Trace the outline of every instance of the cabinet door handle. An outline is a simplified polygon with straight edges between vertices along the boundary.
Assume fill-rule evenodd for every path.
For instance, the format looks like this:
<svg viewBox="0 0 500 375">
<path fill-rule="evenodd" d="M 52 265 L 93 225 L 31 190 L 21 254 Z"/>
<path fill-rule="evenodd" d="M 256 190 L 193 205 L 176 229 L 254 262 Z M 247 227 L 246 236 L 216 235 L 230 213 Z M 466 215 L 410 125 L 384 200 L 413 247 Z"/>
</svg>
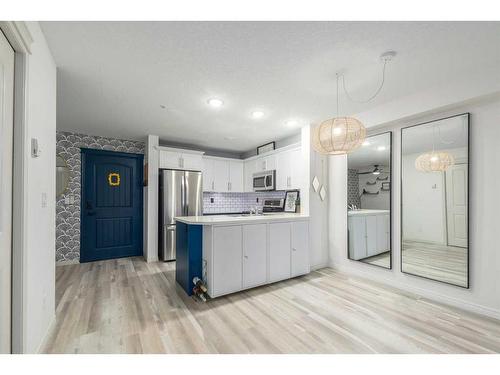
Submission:
<svg viewBox="0 0 500 375">
<path fill-rule="evenodd" d="M 292 248 L 293 251 L 297 251 L 296 248 Z"/>
<path fill-rule="evenodd" d="M 243 257 L 246 259 L 248 259 L 248 256 L 246 255 Z"/>
</svg>

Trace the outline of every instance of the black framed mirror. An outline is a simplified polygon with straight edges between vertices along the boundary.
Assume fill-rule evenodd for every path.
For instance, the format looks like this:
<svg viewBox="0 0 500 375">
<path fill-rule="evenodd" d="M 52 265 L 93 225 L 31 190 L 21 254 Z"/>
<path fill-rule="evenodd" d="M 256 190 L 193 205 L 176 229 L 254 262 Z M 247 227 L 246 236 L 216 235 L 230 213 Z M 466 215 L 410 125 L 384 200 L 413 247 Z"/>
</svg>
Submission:
<svg viewBox="0 0 500 375">
<path fill-rule="evenodd" d="M 469 222 L 468 218 L 469 206 L 469 114 L 468 113 L 415 125 L 401 129 L 401 272 L 465 288 L 469 288 Z"/>
<path fill-rule="evenodd" d="M 348 178 L 347 183 L 347 201 L 348 205 L 347 220 L 348 240 L 347 253 L 348 259 L 388 269 L 392 269 L 392 235 L 391 231 L 392 215 L 392 132 L 387 132 L 367 137 L 362 146 L 356 150 L 348 154 L 347 159 Z"/>
</svg>

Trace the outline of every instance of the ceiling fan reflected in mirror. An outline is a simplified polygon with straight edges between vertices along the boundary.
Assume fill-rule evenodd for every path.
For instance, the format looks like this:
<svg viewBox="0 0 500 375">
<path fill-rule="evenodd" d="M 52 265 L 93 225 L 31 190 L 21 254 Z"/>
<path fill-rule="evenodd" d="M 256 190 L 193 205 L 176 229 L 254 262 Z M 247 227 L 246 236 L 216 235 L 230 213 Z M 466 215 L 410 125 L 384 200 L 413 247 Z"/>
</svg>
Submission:
<svg viewBox="0 0 500 375">
<path fill-rule="evenodd" d="M 369 174 L 378 175 L 383 172 L 381 168 L 380 169 L 378 164 L 376 164 L 375 166 L 374 164 L 374 169 L 371 171 L 361 172 L 357 172 L 358 175 L 364 175 Z"/>
</svg>

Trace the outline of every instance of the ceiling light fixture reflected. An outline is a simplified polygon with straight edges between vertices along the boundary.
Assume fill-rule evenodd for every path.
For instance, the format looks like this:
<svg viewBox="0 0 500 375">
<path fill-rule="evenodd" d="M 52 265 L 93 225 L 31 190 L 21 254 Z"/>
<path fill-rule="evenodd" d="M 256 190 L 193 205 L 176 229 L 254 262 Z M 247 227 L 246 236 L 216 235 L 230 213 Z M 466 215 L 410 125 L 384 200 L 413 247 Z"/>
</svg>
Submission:
<svg viewBox="0 0 500 375">
<path fill-rule="evenodd" d="M 386 147 L 384 146 L 378 146 L 377 149 L 377 151 L 385 151 L 386 149 Z"/>
<path fill-rule="evenodd" d="M 298 121 L 294 120 L 289 120 L 284 124 L 288 127 L 294 127 L 298 125 Z"/>
<path fill-rule="evenodd" d="M 264 112 L 263 112 L 259 110 L 255 110 L 257 111 L 253 111 L 251 115 L 253 117 L 251 118 L 258 119 L 262 119 L 260 118 L 264 117 Z"/>
<path fill-rule="evenodd" d="M 210 98 L 207 102 L 210 106 L 214 108 L 218 108 L 222 107 L 224 103 L 221 99 L 215 98 Z"/>
<path fill-rule="evenodd" d="M 372 144 L 368 141 L 364 141 L 362 144 L 362 146 L 368 146 Z"/>
</svg>

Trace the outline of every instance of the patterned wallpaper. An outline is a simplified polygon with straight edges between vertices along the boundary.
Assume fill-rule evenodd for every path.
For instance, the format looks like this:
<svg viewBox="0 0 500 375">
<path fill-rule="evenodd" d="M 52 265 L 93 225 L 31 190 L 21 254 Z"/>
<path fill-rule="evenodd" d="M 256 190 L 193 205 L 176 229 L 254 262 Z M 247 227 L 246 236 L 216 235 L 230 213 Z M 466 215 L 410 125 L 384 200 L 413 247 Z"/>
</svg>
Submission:
<svg viewBox="0 0 500 375">
<path fill-rule="evenodd" d="M 80 256 L 80 199 L 81 177 L 81 159 L 80 148 L 100 149 L 114 151 L 136 153 L 144 154 L 145 142 L 123 140 L 66 132 L 57 131 L 57 152 L 66 162 L 70 169 L 70 179 L 68 188 L 65 193 L 58 197 L 56 204 L 56 261 L 61 262 L 78 261 Z"/>
<path fill-rule="evenodd" d="M 357 207 L 361 207 L 361 204 L 359 188 L 359 175 L 357 174 L 358 170 L 353 169 L 349 169 L 348 172 L 347 198 L 348 204 L 353 204 L 357 206 Z"/>
</svg>

